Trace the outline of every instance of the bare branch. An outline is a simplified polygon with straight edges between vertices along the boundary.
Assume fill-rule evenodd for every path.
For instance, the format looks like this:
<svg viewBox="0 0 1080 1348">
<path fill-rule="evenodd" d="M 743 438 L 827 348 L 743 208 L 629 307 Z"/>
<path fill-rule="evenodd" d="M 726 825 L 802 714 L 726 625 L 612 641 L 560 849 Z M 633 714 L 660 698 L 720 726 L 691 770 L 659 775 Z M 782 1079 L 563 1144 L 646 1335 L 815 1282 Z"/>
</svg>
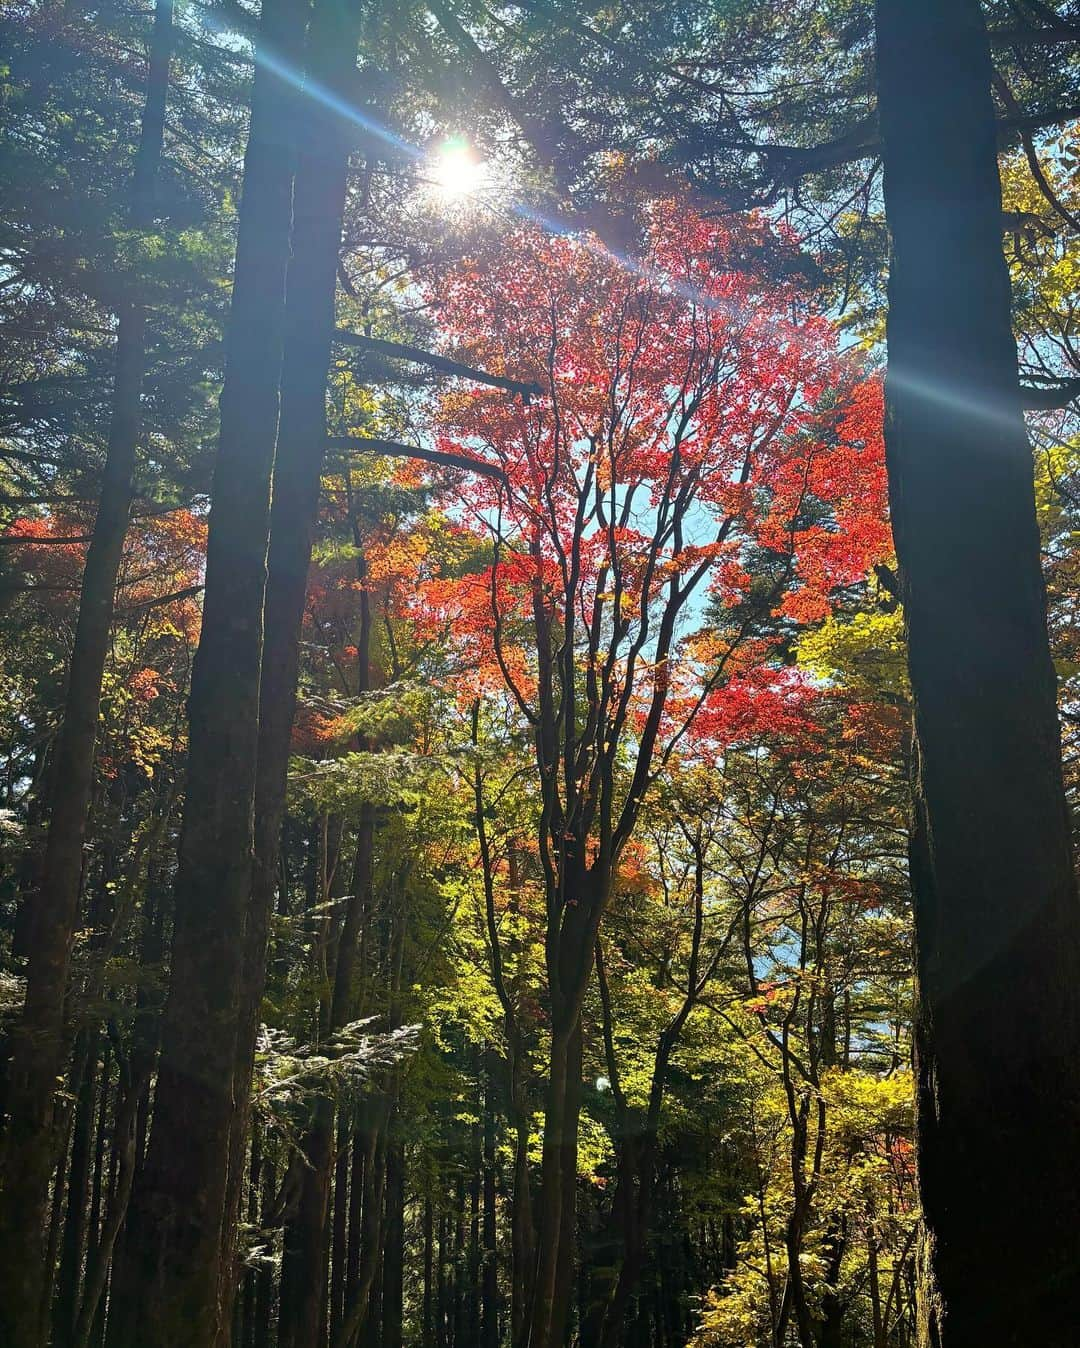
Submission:
<svg viewBox="0 0 1080 1348">
<path fill-rule="evenodd" d="M 494 387 L 519 395 L 526 399 L 542 396 L 544 390 L 539 384 L 515 380 L 483 371 L 449 358 L 398 342 L 356 334 L 343 329 L 336 329 L 333 340 L 341 344 L 426 366 L 440 372 Z"/>
<path fill-rule="evenodd" d="M 502 468 L 490 463 L 448 451 L 441 451 L 375 438 L 356 436 L 328 437 L 325 443 L 327 449 L 389 457 L 403 457 L 474 472 L 508 486 L 506 475 Z"/>
</svg>

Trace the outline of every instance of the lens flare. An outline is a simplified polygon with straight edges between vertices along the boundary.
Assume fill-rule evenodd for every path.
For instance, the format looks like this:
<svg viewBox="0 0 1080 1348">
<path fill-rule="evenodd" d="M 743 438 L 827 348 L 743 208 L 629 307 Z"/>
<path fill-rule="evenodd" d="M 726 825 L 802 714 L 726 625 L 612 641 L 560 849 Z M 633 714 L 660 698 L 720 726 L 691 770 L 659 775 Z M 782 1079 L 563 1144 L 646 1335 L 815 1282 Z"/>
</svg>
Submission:
<svg viewBox="0 0 1080 1348">
<path fill-rule="evenodd" d="M 435 150 L 431 157 L 427 175 L 432 194 L 443 203 L 456 203 L 475 194 L 487 183 L 489 176 L 488 165 L 480 159 L 473 147 L 462 137 L 452 137 L 443 141 Z"/>
</svg>

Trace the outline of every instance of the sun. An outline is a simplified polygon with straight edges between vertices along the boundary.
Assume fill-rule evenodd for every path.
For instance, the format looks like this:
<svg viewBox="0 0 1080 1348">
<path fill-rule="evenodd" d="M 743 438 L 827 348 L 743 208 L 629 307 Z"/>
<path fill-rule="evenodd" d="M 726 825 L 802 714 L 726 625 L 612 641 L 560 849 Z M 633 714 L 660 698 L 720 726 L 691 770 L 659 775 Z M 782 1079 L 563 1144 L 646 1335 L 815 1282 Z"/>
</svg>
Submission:
<svg viewBox="0 0 1080 1348">
<path fill-rule="evenodd" d="M 484 186 L 488 179 L 488 166 L 477 154 L 474 149 L 464 137 L 454 136 L 442 141 L 435 149 L 430 159 L 427 176 L 433 196 L 445 203 L 459 202 L 473 195 Z"/>
</svg>

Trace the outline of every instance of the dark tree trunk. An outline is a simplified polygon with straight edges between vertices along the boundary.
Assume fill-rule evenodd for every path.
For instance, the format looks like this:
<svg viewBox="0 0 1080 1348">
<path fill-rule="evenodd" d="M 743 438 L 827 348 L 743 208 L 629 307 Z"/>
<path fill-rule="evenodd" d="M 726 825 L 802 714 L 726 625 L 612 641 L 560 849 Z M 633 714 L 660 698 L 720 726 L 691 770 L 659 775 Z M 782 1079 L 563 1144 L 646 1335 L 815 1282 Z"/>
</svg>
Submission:
<svg viewBox="0 0 1080 1348">
<path fill-rule="evenodd" d="M 651 1197 L 656 1138 L 639 1115 L 628 1114 L 622 1135 L 618 1140 L 618 1175 L 611 1210 L 606 1219 L 598 1251 L 599 1268 L 593 1270 L 587 1308 L 588 1313 L 582 1327 L 582 1342 L 589 1348 L 613 1348 L 622 1342 L 628 1308 L 644 1269 L 647 1235 L 651 1216 Z"/>
<path fill-rule="evenodd" d="M 76 924 L 103 675 L 108 652 L 115 593 L 132 496 L 132 481 L 141 426 L 141 394 L 145 363 L 145 311 L 138 299 L 127 299 L 119 308 L 110 430 L 99 501 L 81 585 L 79 612 L 60 731 L 52 771 L 49 828 L 37 891 L 32 901 L 26 995 L 22 1021 L 13 1037 L 0 1211 L 0 1340 L 11 1348 L 28 1348 L 39 1341 L 38 1316 L 45 1279 L 45 1251 L 42 1245 L 49 1182 L 54 1160 L 54 1097 L 65 1054 L 64 1011 L 71 941 Z M 172 40 L 172 0 L 157 0 L 139 146 L 132 185 L 131 223 L 136 229 L 150 223 L 162 142 Z"/>
<path fill-rule="evenodd" d="M 479 1118 L 472 1128 L 472 1145 L 470 1149 L 469 1212 L 469 1227 L 467 1277 L 468 1289 L 467 1308 L 468 1342 L 479 1345 L 481 1324 L 481 1286 L 482 1264 L 481 1229 L 481 1194 L 483 1173 L 481 1124 Z"/>
<path fill-rule="evenodd" d="M 617 1181 L 601 1247 L 600 1268 L 593 1273 L 591 1291 L 581 1329 L 581 1339 L 586 1348 L 617 1348 L 623 1341 L 628 1311 L 645 1266 L 648 1240 L 653 1226 L 658 1144 L 670 1060 L 687 1020 L 701 993 L 701 942 L 704 918 L 704 856 L 700 841 L 696 844 L 695 922 L 685 995 L 680 1009 L 659 1035 L 654 1059 L 647 1106 L 643 1114 L 630 1108 L 622 1088 L 615 1046 L 611 1002 L 601 942 L 596 945 L 596 975 L 600 997 L 605 1053 L 618 1124 L 617 1152 L 618 1160 Z"/>
<path fill-rule="evenodd" d="M 463 1174 L 457 1179 L 455 1202 L 453 1283 L 453 1316 L 452 1320 L 454 1348 L 462 1348 L 468 1341 L 468 1302 L 469 1270 L 466 1207 L 466 1180 Z"/>
<path fill-rule="evenodd" d="M 251 886 L 254 800 L 266 558 L 292 196 L 290 89 L 265 61 L 257 61 L 251 124 L 246 155 L 208 549 L 203 623 L 189 703 L 190 735 L 186 798 L 177 877 L 172 967 L 150 1141 L 132 1205 L 130 1255 L 114 1277 L 110 1337 L 113 1345 L 205 1348 L 228 1330 L 220 1321 L 221 1260 L 237 1035 L 237 1006 L 245 917 Z M 301 0 L 265 0 L 258 48 L 292 62 L 300 49 L 306 14 Z"/>
<path fill-rule="evenodd" d="M 533 1221 L 529 1151 L 531 1131 L 527 1113 L 514 1103 L 514 1181 L 511 1220 L 512 1261 L 511 1314 L 511 1342 L 514 1348 L 521 1348 L 526 1330 L 535 1266 L 535 1237 Z"/>
<path fill-rule="evenodd" d="M 286 329 L 265 600 L 265 625 L 255 803 L 254 865 L 245 932 L 236 1051 L 236 1109 L 231 1147 L 239 1163 L 248 1129 L 248 1101 L 260 1002 L 264 986 L 269 925 L 275 894 L 299 663 L 299 640 L 319 495 L 323 442 L 326 432 L 326 386 L 334 319 L 336 283 L 350 141 L 340 119 L 314 98 L 305 104 L 305 129 L 296 170 L 292 251 L 287 280 Z M 333 0 L 317 0 L 307 46 L 307 74 L 321 85 L 350 97 L 349 76 L 355 71 L 359 8 Z M 239 1199 L 231 1190 L 228 1207 L 233 1211 Z"/>
<path fill-rule="evenodd" d="M 113 1133 L 112 1162 L 113 1177 L 107 1214 L 95 1247 L 88 1255 L 83 1293 L 79 1307 L 73 1339 L 75 1348 L 87 1348 L 97 1324 L 103 1322 L 106 1290 L 114 1249 L 126 1216 L 135 1173 L 138 1106 L 147 1077 L 137 1072 L 149 1073 L 149 1060 L 136 1056 L 132 1062 L 123 1065 L 118 1091 Z"/>
<path fill-rule="evenodd" d="M 78 1304 L 79 1287 L 86 1248 L 89 1190 L 93 1141 L 93 1121 L 97 1092 L 98 1028 L 86 1026 L 79 1032 L 74 1057 L 80 1068 L 82 1080 L 78 1088 L 67 1180 L 67 1201 L 56 1295 L 53 1311 L 53 1343 L 59 1348 L 67 1348 L 73 1337 Z"/>
<path fill-rule="evenodd" d="M 383 1198 L 385 1181 L 387 1138 L 387 1102 L 382 1096 L 362 1104 L 360 1130 L 364 1143 L 362 1174 L 363 1182 L 359 1247 L 355 1281 L 346 1288 L 345 1316 L 340 1330 L 332 1342 L 332 1348 L 351 1348 L 367 1325 L 378 1271 L 383 1225 Z"/>
<path fill-rule="evenodd" d="M 448 1348 L 448 1332 L 450 1305 L 450 1291 L 447 1273 L 448 1218 L 445 1213 L 441 1213 L 439 1218 L 437 1280 L 437 1296 L 436 1303 L 437 1311 L 435 1340 L 436 1348 Z"/>
<path fill-rule="evenodd" d="M 375 1276 L 370 1298 L 366 1321 L 362 1334 L 367 1343 L 378 1346 L 381 1342 L 382 1324 L 382 1304 L 383 1286 L 382 1281 L 384 1250 L 380 1239 L 376 1257 Z"/>
<path fill-rule="evenodd" d="M 568 1045 L 564 1129 L 561 1141 L 560 1180 L 562 1214 L 560 1220 L 554 1303 L 550 1333 L 551 1348 L 559 1348 L 566 1340 L 572 1299 L 577 1241 L 578 1140 L 582 1090 L 583 1030 L 580 1015 Z"/>
<path fill-rule="evenodd" d="M 327 1282 L 327 1243 L 333 1152 L 335 1106 L 332 1099 L 320 1098 L 316 1103 L 314 1117 L 303 1143 L 306 1160 L 297 1215 L 285 1228 L 285 1259 L 291 1293 L 287 1307 L 283 1302 L 280 1336 L 282 1348 L 317 1348 L 322 1301 Z M 372 840 L 370 821 L 361 823 L 342 929 L 337 945 L 331 1002 L 326 1014 L 325 1033 L 331 1034 L 348 1023 L 352 999 L 352 977 L 358 926 L 357 915 L 371 882 Z M 338 1325 L 344 1325 L 344 1308 Z"/>
<path fill-rule="evenodd" d="M 557 1348 L 562 1343 L 573 1279 L 577 1173 L 577 1147 L 581 1094 L 582 1031 L 579 1010 L 569 1028 L 552 1033 L 550 1053 L 538 1217 L 536 1274 L 526 1332 L 528 1348 Z"/>
<path fill-rule="evenodd" d="M 869 1242 L 868 1253 L 868 1275 L 871 1304 L 873 1339 L 873 1348 L 887 1348 L 880 1284 L 876 1237 L 872 1235 Z"/>
<path fill-rule="evenodd" d="M 48 1332 L 50 1304 L 53 1296 L 53 1288 L 62 1224 L 61 1220 L 64 1208 L 62 1176 L 58 1174 L 58 1182 L 54 1187 L 49 1212 L 48 1234 L 45 1243 L 45 1263 L 38 1319 L 40 1337 L 44 1339 Z M 60 1169 L 62 1170 L 68 1151 L 69 1136 L 66 1135 L 60 1151 Z"/>
<path fill-rule="evenodd" d="M 240 1320 L 238 1331 L 234 1329 L 233 1342 L 245 1348 L 254 1348 L 257 1272 L 247 1267 L 242 1274 L 242 1295 L 240 1299 Z M 250 1145 L 250 1164 L 247 1199 L 247 1220 L 253 1230 L 259 1227 L 259 1205 L 262 1164 L 262 1128 L 253 1127 Z"/>
<path fill-rule="evenodd" d="M 421 1321 L 421 1348 L 434 1348 L 434 1333 L 433 1312 L 435 1288 L 434 1283 L 434 1230 L 432 1201 L 429 1194 L 424 1198 L 423 1213 L 423 1279 Z"/>
<path fill-rule="evenodd" d="M 382 1329 L 380 1348 L 402 1348 L 405 1235 L 405 1150 L 403 1141 L 395 1138 L 388 1147 L 385 1204 L 385 1220 L 382 1287 Z"/>
<path fill-rule="evenodd" d="M 820 1325 L 817 1338 L 818 1348 L 843 1348 L 847 1337 L 845 1322 L 847 1309 L 847 1302 L 841 1288 L 841 1272 L 847 1241 L 844 1223 L 842 1219 L 829 1234 L 822 1248 L 827 1258 L 820 1305 Z M 878 1344 L 879 1324 L 879 1307 L 874 1304 L 877 1292 L 876 1252 L 871 1235 L 870 1242 L 870 1294 L 874 1317 L 875 1348 Z"/>
<path fill-rule="evenodd" d="M 538 1238 L 537 1263 L 525 1338 L 526 1348 L 549 1348 L 555 1304 L 559 1244 L 562 1234 L 560 1229 L 563 1212 L 563 1197 L 561 1183 L 562 1140 L 567 1127 L 567 1053 L 566 1034 L 554 1033 L 551 1042 L 545 1111 L 541 1179 L 538 1200 Z"/>
<path fill-rule="evenodd" d="M 343 1319 L 347 1260 L 349 1205 L 349 1182 L 352 1112 L 346 1109 L 339 1109 L 333 1194 L 333 1205 L 329 1326 L 331 1335 L 337 1332 Z"/>
<path fill-rule="evenodd" d="M 923 1342 L 952 1347 L 1080 1343 L 1080 1167 L 1080 934 L 1033 496 L 1031 454 L 1021 414 L 1007 272 L 1002 254 L 1000 189 L 986 32 L 978 0 L 877 0 L 878 67 L 887 213 L 892 236 L 886 438 L 894 529 L 902 576 L 917 743 L 916 822 L 912 867 L 916 917 L 919 1158 L 927 1263 L 935 1278 L 922 1297 Z"/>
<path fill-rule="evenodd" d="M 94 1166 L 91 1184 L 90 1212 L 88 1229 L 90 1241 L 96 1241 L 100 1235 L 106 1158 L 106 1144 L 110 1094 L 111 1054 L 111 1045 L 106 1043 L 103 1051 L 100 1081 L 98 1115 L 95 1136 Z"/>
<path fill-rule="evenodd" d="M 291 1292 L 287 1300 L 283 1297 L 279 1331 L 279 1348 L 315 1348 L 319 1341 L 319 1328 L 323 1296 L 327 1278 L 327 1238 L 330 1177 L 333 1166 L 334 1107 L 333 1100 L 321 1098 L 316 1102 L 315 1119 L 304 1139 L 305 1162 L 297 1215 L 286 1224 L 283 1280 Z"/>
<path fill-rule="evenodd" d="M 341 1319 L 334 1329 L 331 1342 L 336 1342 L 344 1321 L 345 1309 L 355 1301 L 359 1281 L 362 1237 L 362 1214 L 366 1169 L 366 1155 L 367 1139 L 356 1118 L 355 1111 L 352 1123 L 353 1131 L 348 1223 L 348 1245 L 345 1272 L 345 1285 Z"/>
<path fill-rule="evenodd" d="M 271 1337 L 271 1324 L 274 1276 L 272 1265 L 266 1264 L 259 1268 L 256 1277 L 254 1317 L 254 1326 L 252 1336 L 252 1348 L 269 1348 Z M 263 1138 L 261 1217 L 262 1226 L 266 1229 L 274 1208 L 276 1196 L 276 1175 L 277 1169 L 273 1155 L 268 1152 L 267 1138 Z"/>
<path fill-rule="evenodd" d="M 38 845 L 48 813 L 53 757 L 52 742 L 48 741 L 35 752 L 26 807 L 26 837 L 29 844 L 25 849 L 16 871 L 17 881 L 16 913 L 12 935 L 11 954 L 14 959 L 25 959 L 29 952 L 31 919 L 33 912 L 33 894 L 37 884 L 40 868 Z M 5 1082 L 8 1076 L 7 1067 L 11 1046 L 10 1029 L 4 1036 Z M 4 1094 L 0 1099 L 0 1130 L 7 1116 L 6 1084 Z"/>
<path fill-rule="evenodd" d="M 496 1103 L 493 1077 L 495 1056 L 490 1047 L 485 1054 L 483 1121 L 483 1199 L 482 1264 L 482 1316 L 480 1348 L 499 1348 L 499 1294 L 496 1231 Z"/>
</svg>

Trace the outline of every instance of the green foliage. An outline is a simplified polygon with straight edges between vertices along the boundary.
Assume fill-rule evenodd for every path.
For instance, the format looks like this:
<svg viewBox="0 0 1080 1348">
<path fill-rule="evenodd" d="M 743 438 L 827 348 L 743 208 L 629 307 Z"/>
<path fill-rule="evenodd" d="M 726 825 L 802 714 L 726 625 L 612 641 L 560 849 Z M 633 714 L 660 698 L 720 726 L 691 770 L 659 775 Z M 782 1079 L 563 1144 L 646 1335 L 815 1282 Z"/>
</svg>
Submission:
<svg viewBox="0 0 1080 1348">
<path fill-rule="evenodd" d="M 862 610 L 849 615 L 831 615 L 818 627 L 808 630 L 798 639 L 798 663 L 818 678 L 837 682 L 856 695 L 902 703 L 909 697 L 902 612 L 898 607 L 888 611 Z"/>
</svg>

